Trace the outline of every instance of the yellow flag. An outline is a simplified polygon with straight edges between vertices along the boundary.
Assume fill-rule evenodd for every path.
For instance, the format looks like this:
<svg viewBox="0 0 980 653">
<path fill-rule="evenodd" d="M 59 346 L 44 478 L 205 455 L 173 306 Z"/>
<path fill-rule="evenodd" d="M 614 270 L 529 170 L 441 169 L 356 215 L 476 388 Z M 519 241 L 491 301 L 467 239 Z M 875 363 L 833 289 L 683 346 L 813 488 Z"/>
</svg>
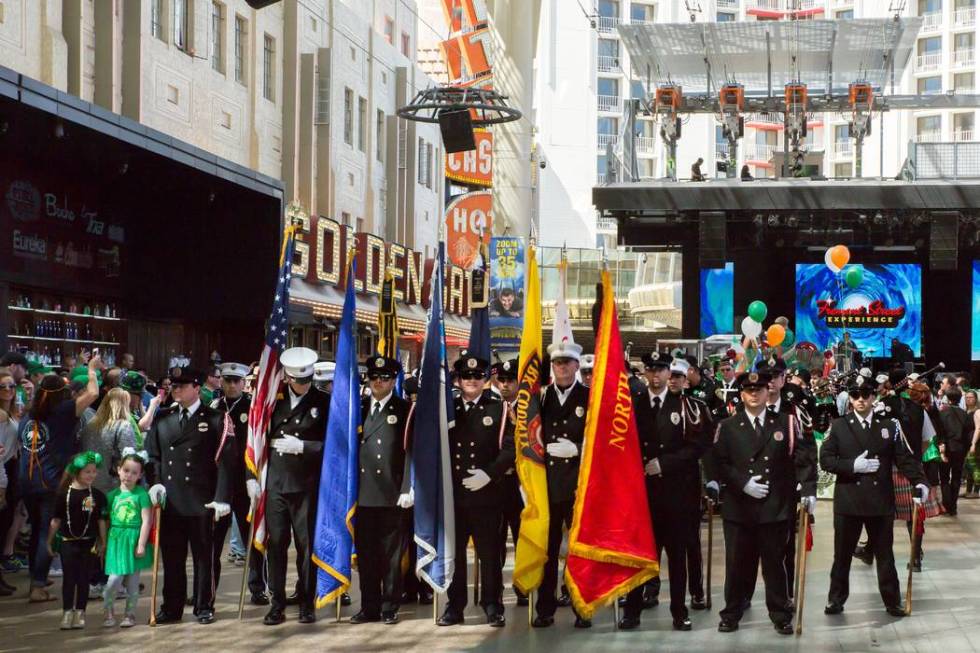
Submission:
<svg viewBox="0 0 980 653">
<path fill-rule="evenodd" d="M 544 447 L 541 437 L 540 391 L 541 387 L 542 345 L 540 286 L 535 247 L 529 246 L 526 273 L 524 329 L 521 342 L 519 362 L 519 387 L 516 405 L 515 445 L 516 451 L 516 468 L 525 496 L 525 506 L 521 515 L 521 527 L 516 549 L 513 583 L 517 589 L 526 594 L 540 586 L 547 555 L 549 516 L 546 470 L 544 463 Z"/>
</svg>

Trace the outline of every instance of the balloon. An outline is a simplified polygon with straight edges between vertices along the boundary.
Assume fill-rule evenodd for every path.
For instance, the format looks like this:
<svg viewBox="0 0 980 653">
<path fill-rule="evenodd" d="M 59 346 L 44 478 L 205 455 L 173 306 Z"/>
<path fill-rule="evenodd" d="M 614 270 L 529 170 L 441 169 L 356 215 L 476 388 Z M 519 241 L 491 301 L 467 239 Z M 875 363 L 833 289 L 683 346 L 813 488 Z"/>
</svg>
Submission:
<svg viewBox="0 0 980 653">
<path fill-rule="evenodd" d="M 838 245 L 830 249 L 831 251 L 830 257 L 832 262 L 838 269 L 839 272 L 846 266 L 850 259 L 850 253 L 848 248 L 843 245 Z"/>
<path fill-rule="evenodd" d="M 784 338 L 782 344 L 783 347 L 786 348 L 792 347 L 795 341 L 795 335 L 793 331 L 788 328 L 784 328 Z"/>
<path fill-rule="evenodd" d="M 859 265 L 855 265 L 848 268 L 847 272 L 845 274 L 845 281 L 848 287 L 853 289 L 859 287 L 863 281 L 863 277 L 864 273 L 863 266 Z"/>
<path fill-rule="evenodd" d="M 774 321 L 774 323 L 778 324 L 784 327 L 784 328 L 788 328 L 789 320 L 784 316 L 778 316 Z"/>
<path fill-rule="evenodd" d="M 750 303 L 748 309 L 748 316 L 756 322 L 760 323 L 764 321 L 767 314 L 767 307 L 765 303 L 759 300 L 755 300 Z"/>
<path fill-rule="evenodd" d="M 781 345 L 785 339 L 786 331 L 781 325 L 773 324 L 766 330 L 766 338 L 769 345 L 775 347 Z"/>
<path fill-rule="evenodd" d="M 751 339 L 757 338 L 761 334 L 762 328 L 762 324 L 754 320 L 753 320 L 751 316 L 746 316 L 741 323 L 741 329 L 744 336 Z"/>
<path fill-rule="evenodd" d="M 832 258 L 833 247 L 828 248 L 825 254 L 825 264 L 830 270 L 836 274 L 840 272 L 841 268 L 837 267 L 833 262 L 831 256 Z"/>
</svg>

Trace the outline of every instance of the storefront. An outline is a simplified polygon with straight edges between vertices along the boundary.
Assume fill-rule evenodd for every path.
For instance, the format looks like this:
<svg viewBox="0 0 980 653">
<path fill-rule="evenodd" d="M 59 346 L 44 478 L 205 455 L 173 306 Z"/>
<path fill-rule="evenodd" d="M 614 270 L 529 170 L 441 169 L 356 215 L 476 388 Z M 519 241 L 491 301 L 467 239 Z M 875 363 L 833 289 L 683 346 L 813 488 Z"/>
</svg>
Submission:
<svg viewBox="0 0 980 653">
<path fill-rule="evenodd" d="M 271 304 L 281 229 L 283 187 L 279 182 L 16 73 L 0 67 L 0 348 L 15 349 L 58 365 L 81 350 L 98 348 L 110 364 L 129 351 L 152 376 L 164 373 L 173 359 L 187 359 L 202 366 L 217 352 L 224 360 L 254 361 L 261 350 L 264 322 Z"/>
</svg>

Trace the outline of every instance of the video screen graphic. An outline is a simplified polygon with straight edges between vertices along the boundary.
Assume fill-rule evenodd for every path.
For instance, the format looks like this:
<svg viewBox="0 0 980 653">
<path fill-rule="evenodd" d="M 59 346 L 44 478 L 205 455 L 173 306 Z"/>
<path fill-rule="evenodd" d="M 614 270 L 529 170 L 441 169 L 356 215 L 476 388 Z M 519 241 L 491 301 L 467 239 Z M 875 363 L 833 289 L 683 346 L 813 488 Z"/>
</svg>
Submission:
<svg viewBox="0 0 980 653">
<path fill-rule="evenodd" d="M 728 261 L 723 269 L 700 269 L 700 323 L 701 337 L 705 338 L 719 334 L 729 334 L 734 333 L 734 263 Z"/>
<path fill-rule="evenodd" d="M 844 273 L 837 275 L 823 264 L 796 264 L 796 333 L 798 342 L 808 341 L 823 349 L 841 342 L 846 330 L 859 351 L 866 357 L 890 357 L 893 337 L 909 346 L 916 357 L 921 356 L 921 267 L 916 264 L 864 264 L 864 275 L 860 285 L 853 289 L 844 284 Z M 975 266 L 974 280 L 977 274 Z"/>
<path fill-rule="evenodd" d="M 972 340 L 971 351 L 972 353 L 971 360 L 980 360 L 980 314 L 977 312 L 980 311 L 980 260 L 974 260 L 972 270 L 972 282 L 973 293 L 972 306 L 973 310 L 972 325 Z"/>
</svg>

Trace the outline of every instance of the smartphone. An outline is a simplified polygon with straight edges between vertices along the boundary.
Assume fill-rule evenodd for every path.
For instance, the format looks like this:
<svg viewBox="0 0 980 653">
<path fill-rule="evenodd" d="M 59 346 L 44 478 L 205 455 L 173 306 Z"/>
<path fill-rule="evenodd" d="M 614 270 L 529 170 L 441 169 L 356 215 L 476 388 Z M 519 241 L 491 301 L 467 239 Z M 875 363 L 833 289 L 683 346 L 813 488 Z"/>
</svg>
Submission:
<svg viewBox="0 0 980 653">
<path fill-rule="evenodd" d="M 98 347 L 94 347 L 92 351 L 92 357 L 99 356 L 100 351 Z"/>
</svg>

